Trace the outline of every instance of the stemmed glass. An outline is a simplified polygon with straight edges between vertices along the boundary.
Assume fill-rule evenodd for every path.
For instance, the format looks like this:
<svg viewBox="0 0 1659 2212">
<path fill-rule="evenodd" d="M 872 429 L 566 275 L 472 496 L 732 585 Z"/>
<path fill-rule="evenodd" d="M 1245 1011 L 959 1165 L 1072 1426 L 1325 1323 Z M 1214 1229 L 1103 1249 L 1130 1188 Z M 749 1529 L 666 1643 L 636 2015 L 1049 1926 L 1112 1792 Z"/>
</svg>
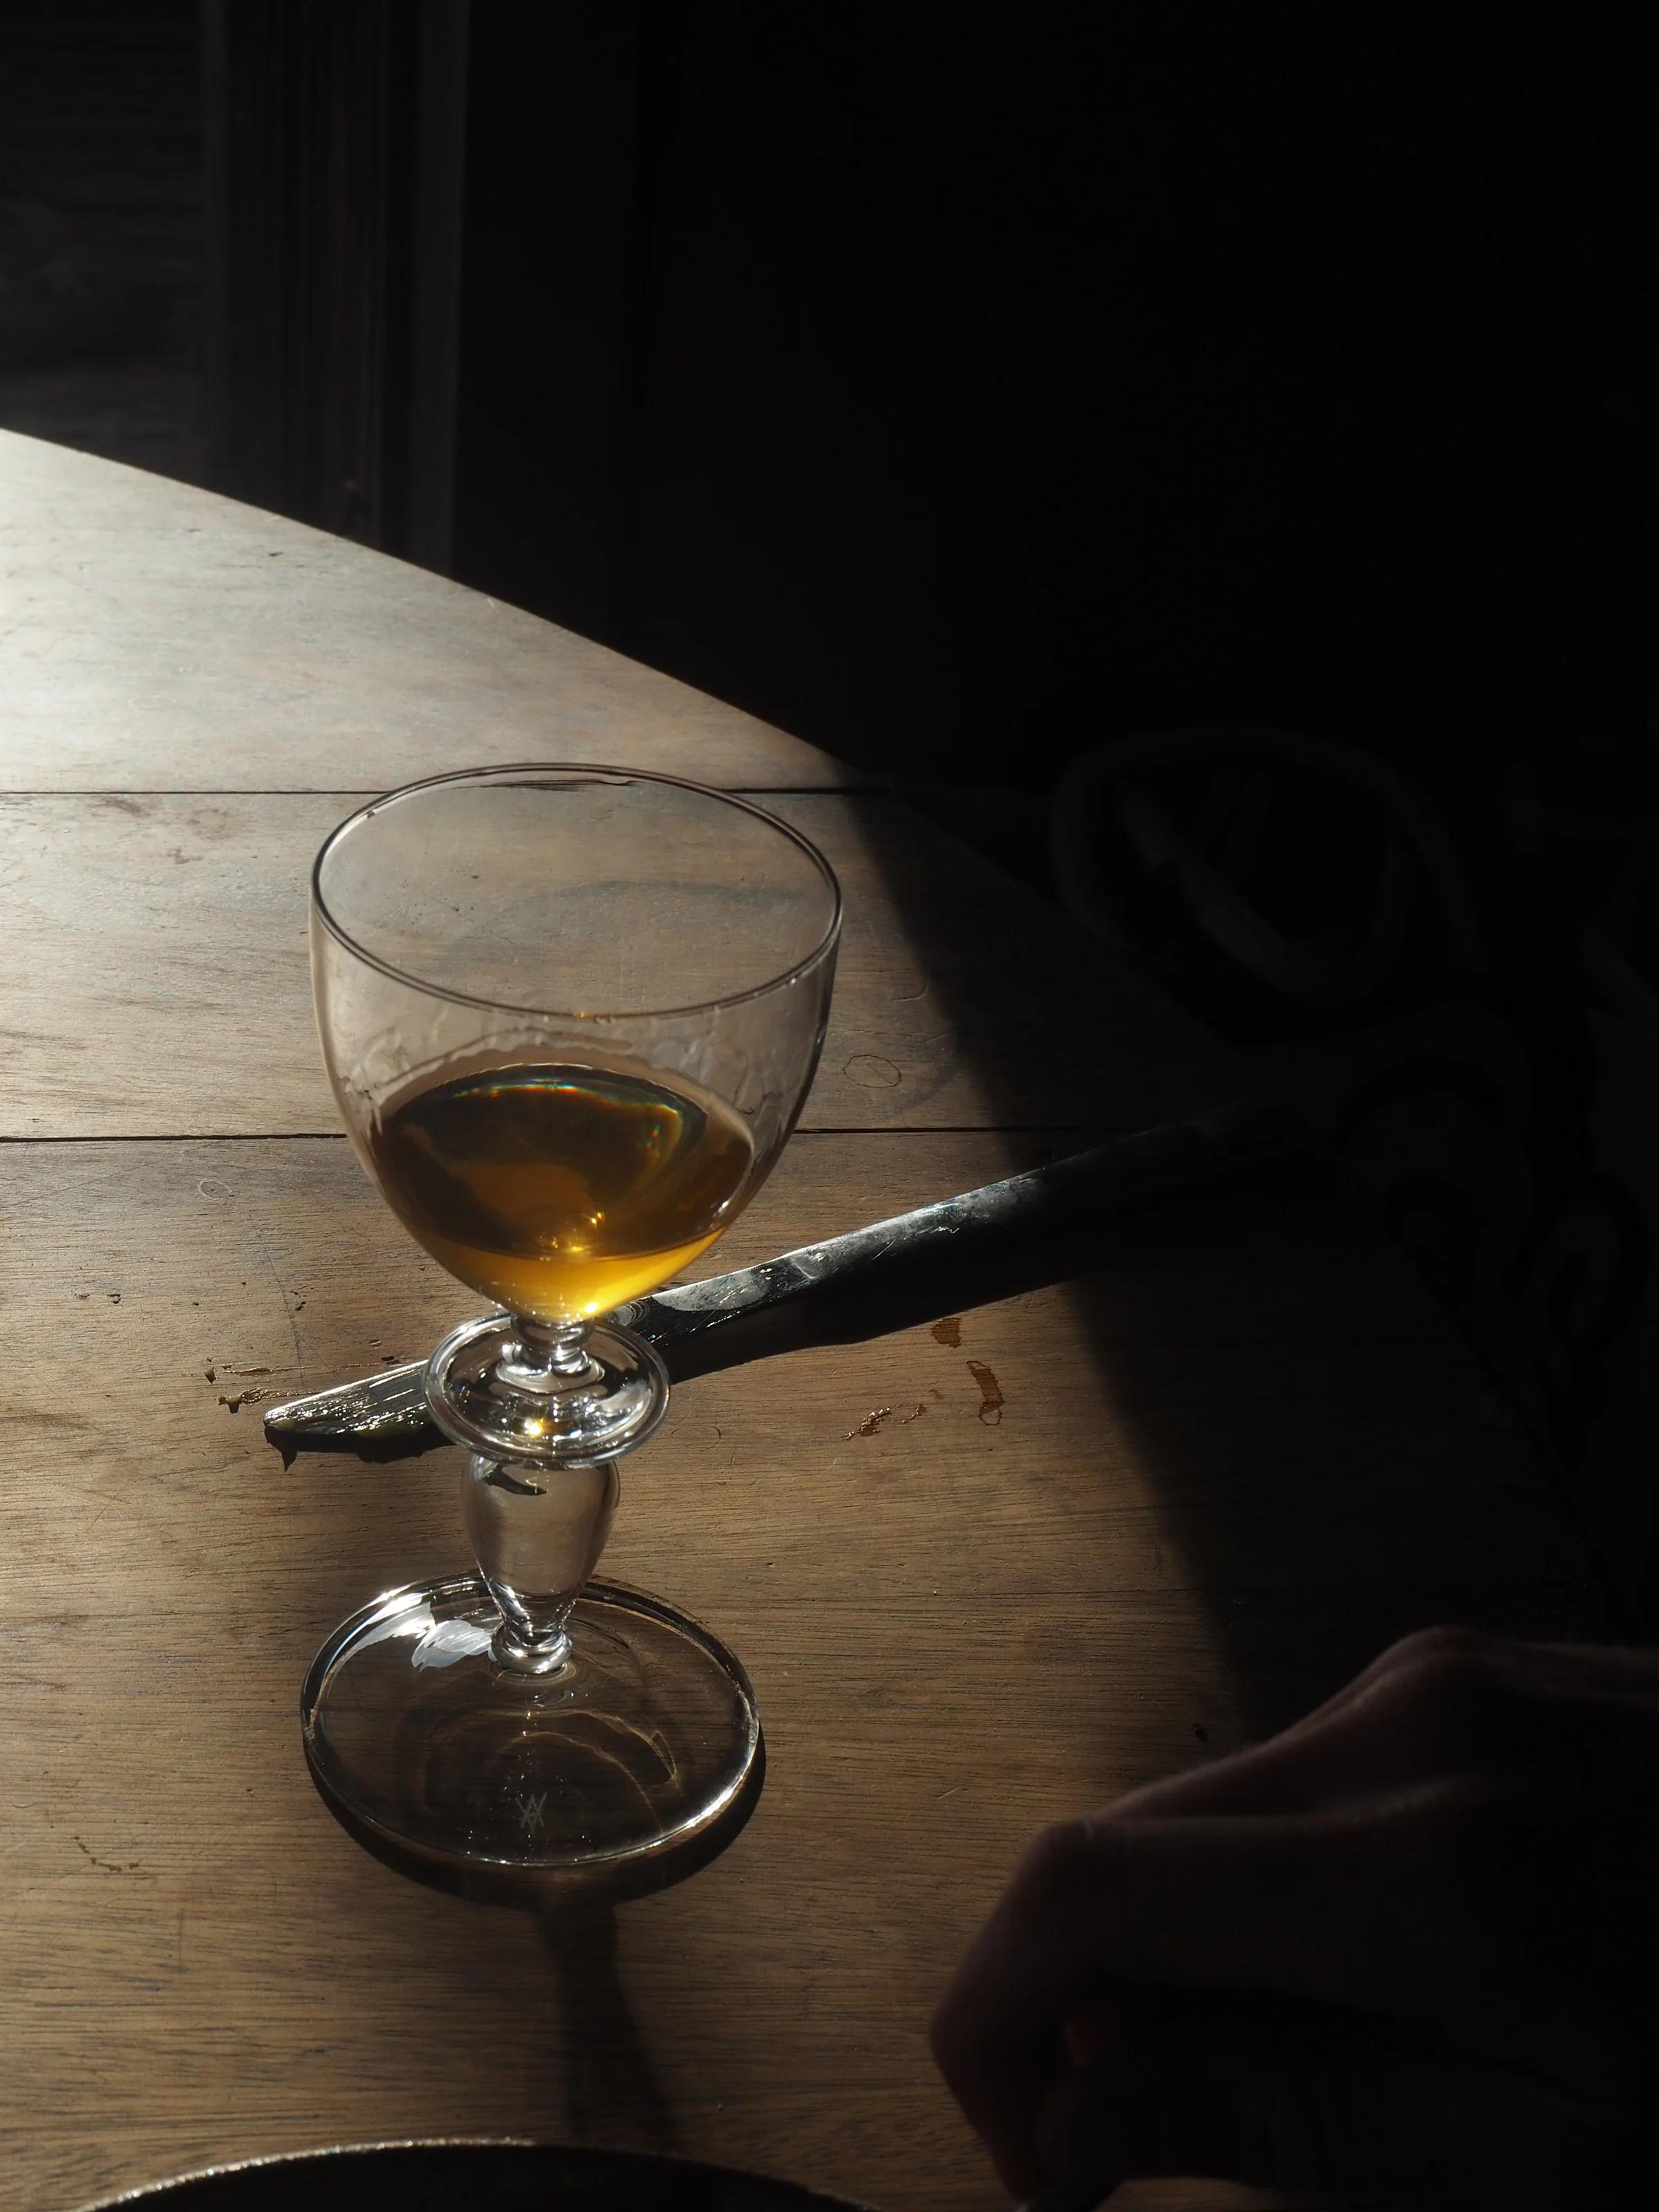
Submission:
<svg viewBox="0 0 1659 2212">
<path fill-rule="evenodd" d="M 404 1226 L 444 1267 L 499 1309 L 453 1331 L 428 1365 L 427 1395 L 437 1425 L 469 1450 L 463 1511 L 479 1571 L 382 1595 L 344 1623 L 317 1654 L 301 1698 L 307 1754 L 323 1790 L 370 1835 L 448 1865 L 568 1869 L 636 1859 L 704 1832 L 739 1795 L 760 1742 L 753 1696 L 740 1663 L 711 1633 L 661 1601 L 592 1580 L 618 1499 L 616 1458 L 647 1437 L 665 1411 L 668 1377 L 653 1347 L 607 1315 L 665 1283 L 706 1249 L 756 1193 L 788 1137 L 815 1069 L 827 1020 L 841 912 L 830 867 L 794 829 L 744 799 L 667 777 L 601 766 L 491 768 L 423 781 L 366 805 L 332 832 L 316 860 L 311 903 L 313 985 L 322 1050 L 358 1158 Z"/>
</svg>

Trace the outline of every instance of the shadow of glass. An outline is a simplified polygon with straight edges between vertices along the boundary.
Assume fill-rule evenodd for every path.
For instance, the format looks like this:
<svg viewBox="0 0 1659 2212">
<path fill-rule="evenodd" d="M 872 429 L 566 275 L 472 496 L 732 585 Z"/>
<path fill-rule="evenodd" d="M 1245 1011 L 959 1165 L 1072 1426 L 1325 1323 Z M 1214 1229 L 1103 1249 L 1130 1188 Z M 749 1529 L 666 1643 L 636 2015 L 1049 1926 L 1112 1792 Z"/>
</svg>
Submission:
<svg viewBox="0 0 1659 2212">
<path fill-rule="evenodd" d="M 737 1841 L 757 1806 L 764 1783 L 766 1753 L 763 1735 L 744 1786 L 714 1822 L 686 1840 L 616 1868 L 568 1873 L 525 1870 L 481 1863 L 464 1868 L 432 1857 L 359 1820 L 319 1787 L 317 1795 L 353 1842 L 398 1875 L 450 1896 L 519 1914 L 539 1942 L 548 1966 L 546 1996 L 521 2022 L 526 2043 L 547 2053 L 550 2080 L 558 2080 L 561 2134 L 581 2139 L 613 2125 L 625 2113 L 631 2142 L 647 2152 L 671 2152 L 678 2139 L 672 2111 L 637 2024 L 617 1964 L 619 1906 L 662 1893 L 706 1869 Z M 806 2207 L 807 2194 L 756 2182 L 749 2197 L 732 2186 L 745 2179 L 689 2168 L 690 2196 L 681 2194 L 679 2166 L 659 2174 L 641 2160 L 637 2169 L 595 2177 L 605 2206 L 690 2202 L 722 2208 Z M 566 2203 L 564 2175 L 550 2173 L 547 2194 L 526 2198 L 488 2193 L 490 2203 Z M 423 2189 L 430 2177 L 418 2160 L 410 2174 Z M 386 2179 L 385 2203 L 426 2202 L 398 2196 Z M 364 2185 L 383 2186 L 379 2168 L 361 2177 Z M 249 2208 L 278 2201 L 255 2193 L 246 2199 Z M 339 2203 L 381 2202 L 380 2197 L 340 2197 Z M 225 2203 L 242 2211 L 240 2194 Z M 570 2201 L 587 2201 L 578 2188 Z"/>
</svg>

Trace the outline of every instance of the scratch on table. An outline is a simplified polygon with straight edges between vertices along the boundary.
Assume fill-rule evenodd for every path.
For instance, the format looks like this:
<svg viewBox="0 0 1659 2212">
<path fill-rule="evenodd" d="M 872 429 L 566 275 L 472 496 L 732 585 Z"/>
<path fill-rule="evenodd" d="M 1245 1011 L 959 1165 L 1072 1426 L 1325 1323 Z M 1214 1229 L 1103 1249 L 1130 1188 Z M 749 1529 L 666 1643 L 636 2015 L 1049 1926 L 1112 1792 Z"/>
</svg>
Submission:
<svg viewBox="0 0 1659 2212">
<path fill-rule="evenodd" d="M 842 1072 L 854 1083 L 866 1089 L 886 1090 L 898 1087 L 903 1079 L 902 1068 L 885 1056 L 869 1053 L 853 1054 L 844 1064 Z"/>
<path fill-rule="evenodd" d="M 71 1839 L 91 1864 L 100 1870 L 117 1875 L 144 1872 L 142 1862 L 136 1860 L 124 1863 L 104 1860 L 97 1855 L 77 1836 L 73 1836 Z"/>
<path fill-rule="evenodd" d="M 289 1325 L 295 1354 L 296 1370 L 301 1387 L 306 1382 L 301 1340 L 295 1312 L 263 1232 L 256 1226 L 252 1231 L 255 1241 L 276 1285 Z"/>
</svg>

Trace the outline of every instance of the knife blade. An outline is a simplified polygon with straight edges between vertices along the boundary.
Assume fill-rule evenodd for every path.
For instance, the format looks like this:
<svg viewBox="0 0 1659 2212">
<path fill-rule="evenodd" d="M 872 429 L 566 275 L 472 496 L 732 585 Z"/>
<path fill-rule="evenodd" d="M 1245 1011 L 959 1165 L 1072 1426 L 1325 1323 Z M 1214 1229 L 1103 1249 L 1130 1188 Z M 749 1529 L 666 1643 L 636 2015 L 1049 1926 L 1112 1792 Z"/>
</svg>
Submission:
<svg viewBox="0 0 1659 2212">
<path fill-rule="evenodd" d="M 1308 1126 L 1274 1102 L 1247 1098 L 1121 1138 L 1006 1179 L 725 1274 L 674 1287 L 620 1307 L 613 1317 L 662 1350 L 676 1382 L 743 1359 L 812 1343 L 857 1340 L 1027 1286 L 1031 1262 L 1048 1282 L 1089 1265 L 1079 1235 L 1106 1216 L 1284 1163 L 1316 1161 Z M 289 1459 L 300 1449 L 352 1450 L 368 1457 L 401 1456 L 442 1443 L 426 1408 L 423 1361 L 398 1366 L 270 1407 L 264 1416 L 266 1437 Z M 1018 1282 L 1007 1272 L 1010 1260 L 1026 1263 Z"/>
</svg>

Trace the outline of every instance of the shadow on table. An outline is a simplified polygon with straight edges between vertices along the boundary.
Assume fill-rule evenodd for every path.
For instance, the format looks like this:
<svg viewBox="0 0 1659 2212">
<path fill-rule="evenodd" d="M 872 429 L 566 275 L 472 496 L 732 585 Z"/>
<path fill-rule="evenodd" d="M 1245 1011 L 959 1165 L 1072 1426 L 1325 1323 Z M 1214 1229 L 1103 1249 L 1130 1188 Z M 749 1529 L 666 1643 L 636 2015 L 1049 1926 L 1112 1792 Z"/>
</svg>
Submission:
<svg viewBox="0 0 1659 2212">
<path fill-rule="evenodd" d="M 701 1871 L 729 1848 L 749 1822 L 763 1788 L 766 1759 L 763 1736 L 744 1789 L 720 1820 L 685 1844 L 620 1870 L 561 1877 L 484 1866 L 459 1870 L 394 1843 L 355 1820 L 319 1788 L 319 1797 L 354 1841 L 394 1872 L 447 1894 L 514 1911 L 536 1928 L 549 1969 L 549 1991 L 565 2057 L 561 2074 L 563 2133 L 578 2142 L 599 2132 L 618 2112 L 626 2112 L 634 2148 L 672 2152 L 677 2142 L 672 2112 L 642 2039 L 618 1970 L 617 1908 L 624 1903 L 661 1892 Z M 524 2021 L 526 2035 L 544 2046 L 554 2022 L 539 2016 Z"/>
<path fill-rule="evenodd" d="M 1235 1727 L 1252 1737 L 1285 1725 L 1401 1634 L 1449 1618 L 1517 1635 L 1605 1634 L 1606 1612 L 1578 1540 L 1524 1436 L 1419 1282 L 1364 1208 L 1341 1194 L 1330 1166 L 1303 1175 L 1271 1168 L 1255 1187 L 1163 1200 L 1119 1217 L 1080 1251 L 1054 1254 L 1045 1281 L 1073 1283 L 1066 1300 L 1161 1523 L 1169 1587 L 1194 1597 L 1232 1687 Z M 1163 1118 L 1212 1108 L 1249 1087 L 1224 1046 L 1204 1047 L 1188 1019 L 1116 974 L 1083 935 L 1038 896 L 890 805 L 860 806 L 864 842 L 902 918 L 941 1020 L 952 1030 L 1021 1166 Z"/>
</svg>

